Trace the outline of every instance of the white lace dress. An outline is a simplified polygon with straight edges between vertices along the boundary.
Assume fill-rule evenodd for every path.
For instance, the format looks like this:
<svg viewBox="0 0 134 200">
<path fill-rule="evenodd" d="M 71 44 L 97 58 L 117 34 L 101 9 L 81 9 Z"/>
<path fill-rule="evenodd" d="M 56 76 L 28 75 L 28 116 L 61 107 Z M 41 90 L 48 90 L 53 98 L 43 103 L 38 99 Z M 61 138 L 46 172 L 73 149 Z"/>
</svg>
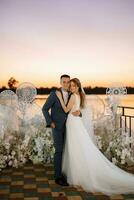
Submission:
<svg viewBox="0 0 134 200">
<path fill-rule="evenodd" d="M 74 117 L 71 113 L 73 111 L 80 109 L 80 101 L 79 96 L 75 94 L 76 98 L 76 102 L 69 114 L 66 124 L 66 138 L 65 147 L 64 151 L 63 156 L 62 170 L 65 175 L 66 173 L 68 183 L 72 185 L 77 185 L 82 186 L 85 191 L 94 192 L 101 192 L 109 195 L 113 194 L 130 193 L 134 193 L 134 175 L 126 172 L 116 166 L 107 159 L 99 150 L 94 143 L 89 134 L 93 135 L 93 133 L 88 133 L 88 132 L 83 123 L 82 118 L 78 117 Z M 93 129 L 89 130 L 93 132 Z"/>
</svg>

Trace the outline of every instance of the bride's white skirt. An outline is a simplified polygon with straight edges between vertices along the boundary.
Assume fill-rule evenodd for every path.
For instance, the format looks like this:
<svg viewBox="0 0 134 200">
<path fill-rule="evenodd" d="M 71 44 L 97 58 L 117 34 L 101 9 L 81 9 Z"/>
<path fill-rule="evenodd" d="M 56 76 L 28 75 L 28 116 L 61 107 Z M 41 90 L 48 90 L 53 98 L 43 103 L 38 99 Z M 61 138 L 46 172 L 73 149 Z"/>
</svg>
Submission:
<svg viewBox="0 0 134 200">
<path fill-rule="evenodd" d="M 101 192 L 107 194 L 115 194 L 130 193 L 134 193 L 134 175 L 128 173 L 119 168 L 109 161 L 99 150 L 92 141 L 80 117 L 75 117 L 69 113 L 66 125 L 67 130 L 66 133 L 66 138 L 65 149 L 63 155 L 63 159 L 62 170 L 65 175 L 66 173 L 68 183 L 72 185 L 77 185 L 82 186 L 85 191 L 94 192 Z"/>
</svg>

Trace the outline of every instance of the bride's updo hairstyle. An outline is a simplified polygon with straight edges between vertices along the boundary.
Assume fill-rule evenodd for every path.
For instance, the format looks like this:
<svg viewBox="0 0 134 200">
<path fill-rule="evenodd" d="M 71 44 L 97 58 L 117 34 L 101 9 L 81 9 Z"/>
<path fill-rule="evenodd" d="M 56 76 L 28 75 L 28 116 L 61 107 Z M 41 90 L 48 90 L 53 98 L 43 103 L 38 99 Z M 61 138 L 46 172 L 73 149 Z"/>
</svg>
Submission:
<svg viewBox="0 0 134 200">
<path fill-rule="evenodd" d="M 85 94 L 82 90 L 82 88 L 80 80 L 78 78 L 74 78 L 70 80 L 70 84 L 72 81 L 79 89 L 78 90 L 80 97 L 80 107 L 83 108 L 84 108 L 85 104 Z"/>
</svg>

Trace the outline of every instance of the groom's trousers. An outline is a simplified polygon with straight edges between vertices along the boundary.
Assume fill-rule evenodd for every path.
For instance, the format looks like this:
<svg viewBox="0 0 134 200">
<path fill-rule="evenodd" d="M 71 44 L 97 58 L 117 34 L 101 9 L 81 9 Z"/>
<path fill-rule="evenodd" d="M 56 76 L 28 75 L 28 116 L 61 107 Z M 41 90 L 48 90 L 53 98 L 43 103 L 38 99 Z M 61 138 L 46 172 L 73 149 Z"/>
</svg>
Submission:
<svg viewBox="0 0 134 200">
<path fill-rule="evenodd" d="M 52 128 L 53 136 L 55 150 L 54 159 L 54 167 L 55 173 L 54 178 L 56 179 L 61 178 L 62 174 L 62 155 L 64 147 L 65 139 L 66 129 L 65 125 L 61 130 L 55 129 L 57 128 L 53 129 Z"/>
</svg>

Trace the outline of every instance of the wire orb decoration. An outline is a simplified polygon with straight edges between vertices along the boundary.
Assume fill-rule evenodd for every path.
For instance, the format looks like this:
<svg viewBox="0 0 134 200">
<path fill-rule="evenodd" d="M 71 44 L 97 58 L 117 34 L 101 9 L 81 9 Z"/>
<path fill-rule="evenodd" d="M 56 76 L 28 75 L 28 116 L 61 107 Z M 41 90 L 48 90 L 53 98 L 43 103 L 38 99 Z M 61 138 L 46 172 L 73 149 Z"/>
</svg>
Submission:
<svg viewBox="0 0 134 200">
<path fill-rule="evenodd" d="M 122 86 L 122 84 L 120 83 L 112 83 L 110 87 L 106 89 L 106 94 L 109 95 L 116 95 L 114 96 L 118 95 L 117 96 L 127 95 L 127 88 Z"/>
<path fill-rule="evenodd" d="M 18 102 L 18 98 L 16 94 L 11 90 L 5 90 L 1 92 L 0 95 L 0 103 L 1 105 L 10 106 L 16 106 Z"/>
<path fill-rule="evenodd" d="M 124 86 L 120 83 L 112 83 L 111 86 L 106 89 L 107 100 L 109 105 L 109 106 L 113 105 L 111 106 L 115 108 L 115 112 L 117 110 L 117 106 L 121 105 L 122 101 L 122 100 L 127 94 L 127 89 L 126 87 L 122 87 Z"/>
<path fill-rule="evenodd" d="M 32 84 L 28 82 L 23 82 L 25 83 L 20 84 L 16 90 L 16 93 L 18 97 L 18 100 L 23 102 L 26 103 L 32 103 L 35 99 L 37 94 L 37 90 L 35 86 Z"/>
</svg>

